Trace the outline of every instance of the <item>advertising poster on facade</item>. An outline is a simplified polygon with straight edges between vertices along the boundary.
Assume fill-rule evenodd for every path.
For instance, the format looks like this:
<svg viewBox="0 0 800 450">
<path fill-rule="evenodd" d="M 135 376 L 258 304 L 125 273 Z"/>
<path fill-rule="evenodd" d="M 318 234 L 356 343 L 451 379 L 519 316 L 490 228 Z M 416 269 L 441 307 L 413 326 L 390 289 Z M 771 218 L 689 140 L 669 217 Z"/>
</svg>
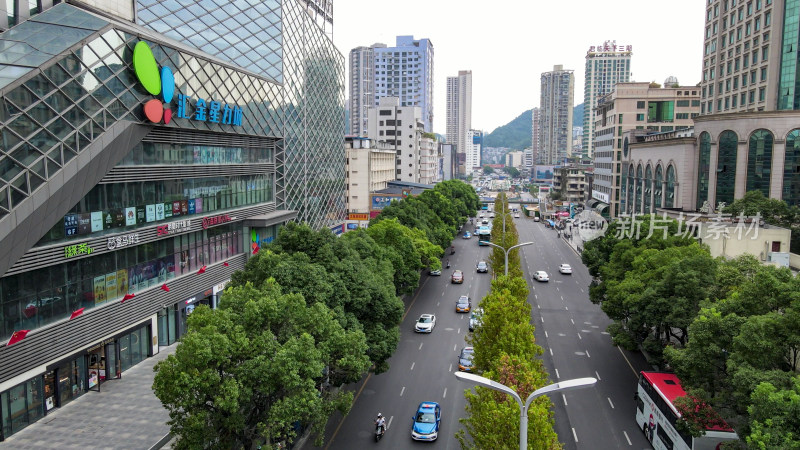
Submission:
<svg viewBox="0 0 800 450">
<path fill-rule="evenodd" d="M 105 275 L 100 275 L 102 276 L 95 277 L 93 281 L 93 285 L 94 299 L 96 304 L 100 304 L 106 302 L 106 290 Z"/>
<path fill-rule="evenodd" d="M 155 204 L 149 204 L 145 206 L 146 210 L 146 222 L 152 222 L 156 220 L 156 211 Z"/>
<path fill-rule="evenodd" d="M 381 210 L 387 206 L 389 206 L 392 200 L 398 200 L 402 198 L 398 195 L 393 195 L 371 194 L 371 210 Z"/>
<path fill-rule="evenodd" d="M 68 214 L 64 216 L 64 226 L 65 236 L 70 237 L 68 236 L 73 236 L 78 234 L 78 226 L 79 218 L 77 214 Z"/>
<path fill-rule="evenodd" d="M 128 272 L 125 268 L 117 271 L 116 277 L 117 285 L 117 296 L 123 296 L 129 292 L 128 277 Z"/>
<path fill-rule="evenodd" d="M 188 202 L 188 214 L 195 214 L 195 199 L 189 199 Z"/>
<path fill-rule="evenodd" d="M 112 272 L 105 275 L 106 289 L 106 299 L 111 300 L 117 297 L 117 283 L 116 276 L 117 272 Z"/>
<path fill-rule="evenodd" d="M 195 201 L 195 210 L 196 214 L 200 214 L 203 213 L 203 199 L 201 198 L 196 198 Z"/>
<path fill-rule="evenodd" d="M 132 292 L 142 289 L 141 282 L 142 284 L 143 278 L 142 270 L 141 266 L 134 266 L 129 269 L 128 275 L 129 291 Z"/>
<path fill-rule="evenodd" d="M 174 201 L 172 204 L 172 217 L 176 217 L 181 215 L 181 206 L 180 201 Z"/>
<path fill-rule="evenodd" d="M 536 165 L 535 168 L 535 173 L 534 182 L 542 182 L 549 183 L 553 181 L 554 175 L 554 170 L 555 166 L 549 165 Z"/>
<path fill-rule="evenodd" d="M 180 203 L 180 211 L 182 215 L 187 215 L 188 213 L 188 201 L 186 200 L 181 200 Z"/>
<path fill-rule="evenodd" d="M 127 207 L 129 208 L 125 208 L 125 225 L 128 226 L 136 225 L 136 208 L 134 207 Z"/>
<path fill-rule="evenodd" d="M 126 223 L 126 219 L 125 210 L 120 208 L 116 208 L 112 210 L 113 222 L 113 227 L 117 228 L 124 227 Z"/>
<path fill-rule="evenodd" d="M 91 221 L 91 232 L 97 232 L 103 230 L 103 211 L 98 211 L 90 213 Z"/>
<path fill-rule="evenodd" d="M 173 214 L 172 209 L 172 204 L 173 203 L 169 202 L 164 204 L 164 219 L 168 219 L 171 218 Z"/>
<path fill-rule="evenodd" d="M 145 205 L 140 205 L 136 207 L 137 224 L 142 224 L 146 223 L 146 209 Z"/>
<path fill-rule="evenodd" d="M 164 212 L 165 208 L 163 203 L 157 203 L 155 206 L 155 217 L 156 221 L 160 221 L 164 219 Z"/>
<path fill-rule="evenodd" d="M 84 235 L 92 233 L 91 226 L 91 213 L 82 213 L 78 215 L 78 235 Z"/>
</svg>

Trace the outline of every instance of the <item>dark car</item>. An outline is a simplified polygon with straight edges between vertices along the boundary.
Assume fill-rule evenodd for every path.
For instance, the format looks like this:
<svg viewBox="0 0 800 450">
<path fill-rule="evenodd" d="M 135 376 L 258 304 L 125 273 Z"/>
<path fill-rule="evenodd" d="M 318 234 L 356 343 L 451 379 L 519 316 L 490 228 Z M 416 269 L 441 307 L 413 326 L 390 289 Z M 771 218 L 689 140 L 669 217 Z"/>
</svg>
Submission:
<svg viewBox="0 0 800 450">
<path fill-rule="evenodd" d="M 477 265 L 477 272 L 480 273 L 487 273 L 488 271 L 488 264 L 484 261 L 480 261 Z"/>
<path fill-rule="evenodd" d="M 467 347 L 463 348 L 459 356 L 458 367 L 460 371 L 470 372 L 474 370 L 474 366 L 473 361 L 474 351 L 473 347 Z"/>
<path fill-rule="evenodd" d="M 471 309 L 471 301 L 469 297 L 465 295 L 461 295 L 457 301 L 456 306 L 456 312 L 464 312 L 468 313 Z"/>
</svg>

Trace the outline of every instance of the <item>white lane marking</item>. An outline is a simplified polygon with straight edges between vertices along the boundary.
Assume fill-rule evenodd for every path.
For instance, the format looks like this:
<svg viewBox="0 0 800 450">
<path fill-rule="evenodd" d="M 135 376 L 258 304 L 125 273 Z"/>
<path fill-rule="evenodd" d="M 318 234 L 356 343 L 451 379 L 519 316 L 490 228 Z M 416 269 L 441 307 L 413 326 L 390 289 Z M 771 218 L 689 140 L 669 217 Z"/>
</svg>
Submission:
<svg viewBox="0 0 800 450">
<path fill-rule="evenodd" d="M 553 356 L 553 351 L 551 347 L 549 350 L 551 356 Z"/>
<path fill-rule="evenodd" d="M 576 432 L 574 428 L 572 428 L 573 435 L 576 443 L 579 442 L 578 439 Z"/>
<path fill-rule="evenodd" d="M 539 305 L 537 302 L 537 308 L 540 309 L 541 309 L 540 303 Z"/>
<path fill-rule="evenodd" d="M 560 295 L 562 302 L 564 299 L 563 294 L 561 297 Z"/>
<path fill-rule="evenodd" d="M 443 290 L 442 296 L 444 296 L 445 292 Z"/>
<path fill-rule="evenodd" d="M 582 339 L 582 337 L 580 333 L 578 333 L 579 340 L 580 339 Z"/>
<path fill-rule="evenodd" d="M 559 287 L 555 288 L 558 290 L 556 291 L 560 291 Z"/>
<path fill-rule="evenodd" d="M 460 328 L 457 329 L 457 334 L 460 334 Z"/>
<path fill-rule="evenodd" d="M 441 303 L 437 301 L 437 308 L 440 304 Z"/>
<path fill-rule="evenodd" d="M 583 294 L 585 292 L 583 288 L 580 289 Z"/>
<path fill-rule="evenodd" d="M 543 317 L 541 317 L 541 321 L 543 324 L 544 320 Z"/>
<path fill-rule="evenodd" d="M 535 294 L 535 299 L 539 300 L 538 299 L 538 295 L 536 294 Z"/>
<path fill-rule="evenodd" d="M 446 398 L 447 388 L 444 388 L 443 398 Z"/>
<path fill-rule="evenodd" d="M 562 394 L 562 398 L 565 406 L 569 405 L 568 404 L 567 400 L 564 394 Z"/>
<path fill-rule="evenodd" d="M 457 348 L 457 344 L 454 344 L 454 350 L 455 352 Z"/>
<path fill-rule="evenodd" d="M 568 311 L 568 307 L 564 307 L 566 308 L 564 309 Z"/>
<path fill-rule="evenodd" d="M 421 349 L 424 343 L 422 342 L 421 342 L 418 350 L 422 350 Z"/>
<path fill-rule="evenodd" d="M 448 372 L 452 372 L 452 368 L 453 366 L 451 362 L 449 366 Z"/>
<path fill-rule="evenodd" d="M 601 378 L 598 372 L 596 371 L 595 370 L 596 377 L 600 382 Z"/>
<path fill-rule="evenodd" d="M 570 319 L 573 325 L 575 324 L 574 320 L 572 319 Z"/>
<path fill-rule="evenodd" d="M 632 443 L 629 438 L 626 432 L 623 429 L 623 433 L 630 447 L 631 445 L 632 447 Z"/>
<path fill-rule="evenodd" d="M 400 396 L 403 396 L 405 390 L 405 386 L 403 386 L 400 393 Z"/>
<path fill-rule="evenodd" d="M 390 418 L 387 424 L 386 430 L 388 431 L 391 426 L 392 420 L 393 420 L 393 416 L 390 416 Z"/>
<path fill-rule="evenodd" d="M 586 353 L 587 357 L 591 358 L 590 357 L 590 355 L 587 349 Z"/>
<path fill-rule="evenodd" d="M 558 370 L 559 369 L 555 369 L 556 378 L 560 378 L 560 376 Z"/>
<path fill-rule="evenodd" d="M 545 329 L 545 337 L 548 338 L 549 336 L 548 337 L 548 333 Z"/>
<path fill-rule="evenodd" d="M 415 366 L 415 362 L 412 362 L 412 364 L 410 370 L 411 370 L 413 371 Z"/>
<path fill-rule="evenodd" d="M 608 400 L 608 401 L 612 409 L 614 409 L 614 406 L 612 401 L 609 397 Z"/>
</svg>

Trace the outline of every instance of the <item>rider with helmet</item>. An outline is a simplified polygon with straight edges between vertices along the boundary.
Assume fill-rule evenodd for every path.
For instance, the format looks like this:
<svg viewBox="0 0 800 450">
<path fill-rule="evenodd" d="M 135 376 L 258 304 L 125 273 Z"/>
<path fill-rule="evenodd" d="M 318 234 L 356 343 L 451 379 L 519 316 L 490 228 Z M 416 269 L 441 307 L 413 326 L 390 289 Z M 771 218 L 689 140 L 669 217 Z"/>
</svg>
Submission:
<svg viewBox="0 0 800 450">
<path fill-rule="evenodd" d="M 378 413 L 377 418 L 375 422 L 377 426 L 381 428 L 381 433 L 385 432 L 386 428 L 386 422 L 385 417 L 383 417 L 381 413 Z"/>
</svg>

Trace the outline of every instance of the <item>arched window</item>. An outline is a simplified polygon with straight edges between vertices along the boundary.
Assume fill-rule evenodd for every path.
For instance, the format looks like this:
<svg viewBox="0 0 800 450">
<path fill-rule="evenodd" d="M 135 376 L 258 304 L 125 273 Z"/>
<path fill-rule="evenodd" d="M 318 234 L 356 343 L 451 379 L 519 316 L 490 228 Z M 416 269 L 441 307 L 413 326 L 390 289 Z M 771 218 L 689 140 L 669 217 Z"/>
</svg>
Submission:
<svg viewBox="0 0 800 450">
<path fill-rule="evenodd" d="M 648 214 L 652 212 L 651 206 L 652 184 L 652 167 L 648 164 L 647 168 L 645 172 L 644 191 L 644 212 Z"/>
<path fill-rule="evenodd" d="M 634 195 L 634 169 L 633 165 L 630 165 L 628 171 L 627 201 L 626 209 L 624 211 L 629 214 L 633 213 Z"/>
<path fill-rule="evenodd" d="M 665 208 L 674 208 L 675 182 L 676 182 L 675 175 L 675 169 L 673 165 L 669 165 L 666 174 L 667 181 L 665 201 Z"/>
<path fill-rule="evenodd" d="M 697 189 L 697 198 L 696 203 L 698 211 L 702 207 L 703 203 L 708 200 L 708 195 L 710 171 L 711 139 L 709 133 L 704 132 L 700 135 L 699 144 L 698 178 Z"/>
<path fill-rule="evenodd" d="M 737 152 L 738 138 L 735 132 L 729 130 L 723 132 L 720 136 L 718 146 L 718 158 L 716 188 L 716 200 L 711 204 L 715 206 L 722 202 L 728 205 L 732 203 L 734 199 L 735 187 L 735 178 L 737 162 Z"/>
<path fill-rule="evenodd" d="M 783 180 L 782 199 L 790 206 L 795 205 L 800 206 L 800 129 L 795 129 L 788 134 L 786 140 L 786 146 Z"/>
<path fill-rule="evenodd" d="M 655 179 L 653 188 L 654 192 L 654 209 L 662 207 L 663 178 L 663 167 L 659 164 L 656 169 L 655 175 Z"/>
<path fill-rule="evenodd" d="M 643 180 L 643 169 L 640 164 L 637 169 L 636 176 L 636 183 L 637 181 L 636 190 L 636 195 L 634 209 L 634 213 L 638 214 L 642 212 L 642 194 L 643 188 L 642 190 Z"/>
<path fill-rule="evenodd" d="M 759 129 L 752 133 L 749 140 L 749 148 L 748 155 L 746 191 L 759 190 L 765 197 L 769 197 L 770 190 L 771 171 L 774 135 L 769 131 L 764 129 Z"/>
</svg>

